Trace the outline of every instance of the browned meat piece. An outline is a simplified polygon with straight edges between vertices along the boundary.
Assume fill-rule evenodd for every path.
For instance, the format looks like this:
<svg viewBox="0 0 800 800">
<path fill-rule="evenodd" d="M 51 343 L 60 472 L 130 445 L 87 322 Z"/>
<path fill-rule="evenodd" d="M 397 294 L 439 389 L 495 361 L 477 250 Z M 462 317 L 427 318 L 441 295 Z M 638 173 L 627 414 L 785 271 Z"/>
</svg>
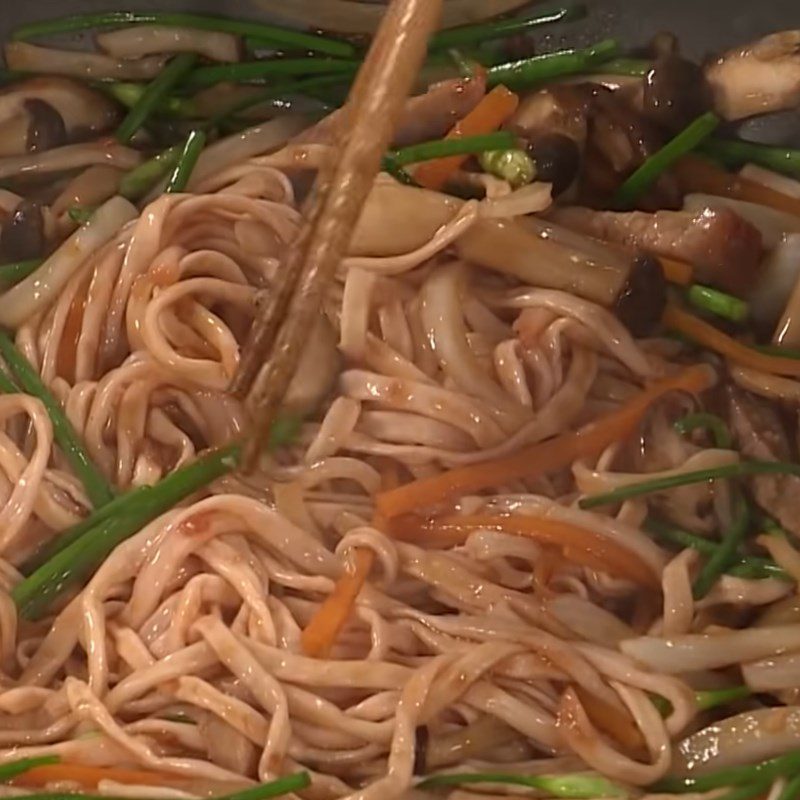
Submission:
<svg viewBox="0 0 800 800">
<path fill-rule="evenodd" d="M 642 212 L 618 213 L 572 207 L 554 210 L 551 216 L 553 220 L 569 228 L 597 238 L 640 249 L 655 255 L 681 260 L 693 264 L 699 281 L 710 283 L 740 296 L 746 295 L 759 276 L 762 251 L 762 236 L 756 228 L 729 209 L 705 210 L 699 213 L 660 211 L 653 214 Z"/>
<path fill-rule="evenodd" d="M 792 460 L 793 456 L 785 427 L 777 411 L 773 406 L 751 394 L 735 389 L 730 389 L 728 406 L 730 425 L 739 449 L 745 457 L 762 461 L 783 461 Z M 764 475 L 750 478 L 750 486 L 754 497 L 759 506 L 778 521 L 787 530 L 800 535 L 800 478 L 795 476 Z"/>
<path fill-rule="evenodd" d="M 506 126 L 510 130 L 530 141 L 534 141 L 544 135 L 559 134 L 572 139 L 582 151 L 586 140 L 588 111 L 593 98 L 595 87 L 590 84 L 566 85 L 567 84 L 537 91 L 523 97 L 519 107 Z"/>
<path fill-rule="evenodd" d="M 426 93 L 409 99 L 398 123 L 393 145 L 399 147 L 443 137 L 457 121 L 470 112 L 485 95 L 485 81 L 481 78 L 473 78 L 448 80 L 432 85 Z M 336 110 L 315 125 L 298 135 L 294 141 L 300 143 L 312 142 L 322 144 L 332 144 L 333 130 L 342 111 Z"/>
<path fill-rule="evenodd" d="M 756 42 L 729 52 L 706 66 L 706 77 L 713 91 L 715 108 L 726 119 L 733 120 L 795 107 L 800 103 L 800 30 L 789 30 L 767 36 Z"/>
</svg>

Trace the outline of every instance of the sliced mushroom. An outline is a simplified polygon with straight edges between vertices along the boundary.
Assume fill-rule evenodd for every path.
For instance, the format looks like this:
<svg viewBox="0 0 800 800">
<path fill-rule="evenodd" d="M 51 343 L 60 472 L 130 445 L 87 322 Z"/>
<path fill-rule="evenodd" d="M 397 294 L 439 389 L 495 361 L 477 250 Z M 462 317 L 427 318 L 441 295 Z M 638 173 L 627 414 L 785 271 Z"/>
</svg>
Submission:
<svg viewBox="0 0 800 800">
<path fill-rule="evenodd" d="M 791 30 L 770 35 L 746 46 L 729 51 L 706 67 L 705 74 L 713 93 L 715 109 L 727 120 L 737 120 L 756 115 L 792 108 L 800 104 L 800 30 Z"/>
<path fill-rule="evenodd" d="M 100 48 L 111 56 L 121 59 L 134 59 L 156 54 L 171 54 L 181 52 L 189 52 L 196 53 L 210 60 L 224 62 L 234 62 L 241 59 L 241 41 L 234 35 L 218 31 L 203 31 L 191 28 L 169 27 L 154 25 L 136 25 L 98 34 L 95 39 Z"/>
<path fill-rule="evenodd" d="M 641 212 L 617 213 L 572 207 L 553 210 L 551 217 L 557 222 L 569 228 L 597 238 L 622 244 L 661 256 L 682 260 L 694 265 L 698 279 L 744 297 L 758 281 L 761 270 L 762 238 L 758 230 L 729 209 L 705 210 L 695 214 L 684 212 L 662 211 L 652 214 Z"/>
<path fill-rule="evenodd" d="M 691 121 L 711 108 L 712 102 L 712 94 L 701 67 L 673 53 L 668 53 L 658 57 L 645 77 L 642 98 L 643 114 L 668 130 L 679 131 L 688 125 Z"/>
<path fill-rule="evenodd" d="M 43 103 L 59 115 L 69 140 L 74 141 L 80 137 L 103 133 L 112 128 L 119 119 L 120 113 L 115 103 L 101 93 L 94 91 L 78 81 L 60 77 L 41 77 L 26 80 L 13 84 L 0 92 L 0 122 L 24 114 L 31 116 L 30 102 L 37 101 Z M 42 117 L 43 110 L 39 107 L 32 112 Z M 45 120 L 37 119 L 37 125 L 41 128 Z M 52 119 L 47 126 L 52 129 L 54 123 Z"/>
<path fill-rule="evenodd" d="M 67 140 L 65 125 L 62 117 L 50 104 L 38 99 L 25 100 L 21 111 L 0 123 L 0 156 L 10 156 L 41 152 L 64 145 Z"/>
<path fill-rule="evenodd" d="M 485 82 L 482 77 L 448 80 L 432 85 L 426 93 L 410 98 L 407 102 L 396 127 L 393 145 L 399 147 L 405 146 L 418 142 L 431 140 L 444 136 L 456 122 L 467 114 L 478 104 L 485 92 Z M 330 144 L 342 112 L 338 110 L 331 113 L 318 123 L 296 137 L 295 142 Z"/>
<path fill-rule="evenodd" d="M 774 405 L 749 393 L 730 387 L 728 406 L 730 424 L 739 450 L 746 457 L 762 461 L 785 461 L 794 459 L 789 437 L 784 423 Z M 756 503 L 786 528 L 795 533 L 800 533 L 800 477 L 789 475 L 761 475 L 748 479 Z"/>
<path fill-rule="evenodd" d="M 4 262 L 14 262 L 38 258 L 45 252 L 45 238 L 44 219 L 41 206 L 31 200 L 22 200 L 8 221 L 4 223 L 0 237 L 0 252 Z"/>
</svg>

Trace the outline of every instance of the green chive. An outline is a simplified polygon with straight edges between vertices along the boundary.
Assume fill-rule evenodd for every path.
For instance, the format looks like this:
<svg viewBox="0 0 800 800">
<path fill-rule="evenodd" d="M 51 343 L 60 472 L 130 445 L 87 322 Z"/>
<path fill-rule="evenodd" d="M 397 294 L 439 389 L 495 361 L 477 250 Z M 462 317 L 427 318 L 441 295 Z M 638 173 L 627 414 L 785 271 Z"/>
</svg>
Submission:
<svg viewBox="0 0 800 800">
<path fill-rule="evenodd" d="M 732 436 L 728 427 L 724 420 L 717 415 L 706 412 L 697 412 L 685 416 L 677 421 L 674 426 L 682 435 L 687 435 L 698 429 L 705 429 L 709 431 L 714 441 L 716 447 L 723 449 L 730 449 L 733 444 Z"/>
<path fill-rule="evenodd" d="M 681 158 L 699 146 L 719 126 L 720 120 L 715 114 L 709 112 L 699 117 L 652 156 L 645 161 L 619 188 L 613 198 L 613 206 L 620 208 L 629 208 L 655 183 L 660 176 L 670 168 Z"/>
<path fill-rule="evenodd" d="M 749 307 L 748 303 L 734 296 L 704 285 L 694 284 L 688 289 L 687 298 L 690 304 L 700 310 L 708 312 L 717 316 L 737 323 L 745 321 L 749 315 Z"/>
<path fill-rule="evenodd" d="M 800 773 L 790 779 L 785 786 L 778 798 L 778 800 L 798 800 L 800 797 Z"/>
<path fill-rule="evenodd" d="M 116 139 L 124 144 L 128 144 L 133 137 L 159 105 L 168 95 L 176 84 L 182 80 L 190 71 L 197 61 L 197 56 L 192 53 L 184 53 L 174 57 L 151 83 L 149 83 L 140 98 L 130 110 L 116 132 Z"/>
<path fill-rule="evenodd" d="M 87 223 L 95 213 L 96 208 L 84 206 L 72 206 L 68 209 L 67 213 L 70 219 L 79 225 L 83 225 Z"/>
<path fill-rule="evenodd" d="M 147 84 L 124 82 L 114 82 L 104 83 L 100 82 L 98 88 L 105 92 L 122 105 L 130 109 L 134 108 L 140 101 L 147 89 Z M 163 98 L 153 107 L 153 113 L 181 119 L 192 119 L 199 116 L 194 100 L 187 98 L 168 96 Z"/>
<path fill-rule="evenodd" d="M 392 152 L 388 157 L 395 166 L 400 167 L 435 159 L 457 155 L 474 155 L 489 151 L 505 150 L 513 148 L 516 142 L 515 137 L 508 131 L 499 131 L 492 133 L 449 139 L 441 139 L 412 145 Z"/>
<path fill-rule="evenodd" d="M 305 58 L 283 59 L 261 60 L 201 67 L 192 72 L 184 83 L 186 87 L 195 89 L 211 86 L 221 82 L 259 82 L 279 76 L 315 76 L 325 74 L 336 74 L 341 77 L 354 75 L 359 66 L 359 62 L 333 59 Z"/>
<path fill-rule="evenodd" d="M 165 191 L 167 193 L 179 193 L 185 190 L 200 155 L 206 143 L 207 138 L 205 133 L 200 130 L 194 130 L 188 136 L 172 173 L 168 179 Z"/>
<path fill-rule="evenodd" d="M 32 769 L 37 767 L 56 764 L 60 763 L 60 757 L 54 755 L 50 756 L 46 756 L 20 759 L 15 761 L 8 762 L 4 764 L 0 764 L 0 781 L 5 782 Z"/>
<path fill-rule="evenodd" d="M 143 24 L 217 31 L 267 40 L 279 46 L 327 54 L 332 56 L 349 57 L 356 55 L 356 47 L 346 42 L 318 35 L 262 23 L 205 15 L 186 13 L 118 11 L 114 12 L 78 14 L 57 19 L 31 23 L 19 27 L 13 31 L 12 38 L 16 40 L 26 40 L 92 29 Z"/>
<path fill-rule="evenodd" d="M 577 20 L 586 16 L 586 7 L 582 5 L 571 5 L 541 11 L 529 17 L 513 17 L 485 23 L 461 26 L 437 33 L 430 39 L 429 50 L 433 51 L 473 44 L 480 44 L 493 39 L 505 38 L 526 32 L 542 25 Z"/>
<path fill-rule="evenodd" d="M 783 474 L 800 476 L 800 464 L 785 462 L 742 461 L 742 462 L 669 476 L 621 487 L 610 492 L 586 497 L 579 501 L 581 509 L 590 509 L 605 505 L 621 502 L 628 499 L 687 485 L 708 481 L 766 474 Z"/>
<path fill-rule="evenodd" d="M 604 74 L 624 76 L 639 77 L 644 77 L 652 67 L 652 63 L 644 60 L 625 58 L 618 58 L 588 66 L 586 71 L 591 74 Z"/>
<path fill-rule="evenodd" d="M 556 798 L 571 798 L 576 800 L 585 798 L 628 797 L 627 792 L 621 787 L 601 777 L 581 774 L 561 775 L 522 775 L 510 773 L 445 773 L 427 778 L 417 785 L 416 789 L 425 789 L 477 783 L 504 784 L 523 786 L 543 791 Z"/>
<path fill-rule="evenodd" d="M 42 265 L 43 261 L 40 259 L 22 261 L 0 265 L 0 288 L 5 289 L 15 285 L 34 272 Z"/>
<path fill-rule="evenodd" d="M 490 87 L 502 84 L 511 89 L 523 89 L 535 84 L 551 80 L 563 76 L 585 72 L 593 65 L 612 57 L 619 51 L 619 44 L 614 40 L 605 40 L 583 50 L 566 50 L 532 57 L 490 67 L 487 73 L 487 80 Z"/>
<path fill-rule="evenodd" d="M 149 193 L 167 174 L 177 163 L 181 155 L 182 148 L 176 145 L 162 152 L 128 172 L 122 179 L 119 192 L 124 197 L 132 201 L 137 201 Z"/>
<path fill-rule="evenodd" d="M 752 691 L 746 686 L 738 686 L 714 690 L 697 691 L 696 695 L 696 702 L 700 710 L 709 710 L 717 707 L 726 705 L 737 700 L 746 699 L 752 695 Z"/>
<path fill-rule="evenodd" d="M 46 387 L 37 373 L 26 359 L 17 349 L 9 335 L 0 331 L 0 352 L 23 391 L 40 399 L 44 405 L 52 422 L 54 437 L 74 471 L 81 481 L 93 506 L 97 507 L 108 503 L 114 496 L 113 490 L 100 471 L 92 461 L 81 443 L 77 433 L 69 421 L 59 403 Z"/>
<path fill-rule="evenodd" d="M 746 163 L 753 163 L 782 174 L 796 178 L 800 178 L 800 149 L 793 149 L 738 140 L 729 140 L 713 138 L 705 142 L 701 148 L 704 153 L 730 166 L 739 166 Z"/>
</svg>

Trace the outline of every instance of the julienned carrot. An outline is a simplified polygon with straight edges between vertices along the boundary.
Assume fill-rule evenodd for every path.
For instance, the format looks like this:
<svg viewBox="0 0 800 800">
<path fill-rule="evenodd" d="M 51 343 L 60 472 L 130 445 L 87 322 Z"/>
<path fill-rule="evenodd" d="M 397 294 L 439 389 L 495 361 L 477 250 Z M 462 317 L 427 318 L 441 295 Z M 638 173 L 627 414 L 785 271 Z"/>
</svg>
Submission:
<svg viewBox="0 0 800 800">
<path fill-rule="evenodd" d="M 77 783 L 84 788 L 96 788 L 101 781 L 107 780 L 125 784 L 161 786 L 171 782 L 169 777 L 158 773 L 131 769 L 63 763 L 35 767 L 11 780 L 14 785 L 29 787 L 41 787 L 50 783 L 63 782 Z"/>
<path fill-rule="evenodd" d="M 737 341 L 705 321 L 673 305 L 668 305 L 663 316 L 663 322 L 665 326 L 688 337 L 706 349 L 712 350 L 738 364 L 772 374 L 800 377 L 800 359 L 765 354 Z"/>
<path fill-rule="evenodd" d="M 501 85 L 496 87 L 483 98 L 476 107 L 453 127 L 446 138 L 451 139 L 489 133 L 498 129 L 515 111 L 519 103 L 519 96 Z M 465 154 L 435 160 L 421 164 L 414 172 L 414 180 L 421 186 L 435 190 L 443 189 L 448 180 L 470 156 Z"/>
<path fill-rule="evenodd" d="M 693 281 L 693 268 L 690 264 L 680 261 L 663 257 L 659 257 L 666 279 L 671 283 L 682 286 L 689 286 Z"/>
<path fill-rule="evenodd" d="M 709 367 L 698 365 L 652 384 L 620 408 L 579 429 L 524 448 L 512 455 L 452 470 L 433 477 L 417 480 L 392 490 L 382 492 L 377 498 L 377 510 L 386 519 L 425 508 L 452 498 L 525 478 L 530 479 L 568 467 L 576 459 L 600 454 L 605 447 L 630 435 L 652 403 L 670 391 L 702 392 L 714 383 L 714 373 Z"/>
<path fill-rule="evenodd" d="M 307 656 L 321 658 L 328 655 L 341 630 L 349 618 L 356 600 L 366 581 L 374 561 L 374 550 L 359 548 L 355 552 L 353 569 L 345 573 L 338 581 L 332 593 L 328 596 L 304 630 L 301 637 L 302 650 Z"/>
<path fill-rule="evenodd" d="M 402 532 L 399 525 L 390 525 L 390 533 L 396 531 L 400 539 L 423 541 L 428 534 L 436 541 L 445 541 L 451 545 L 465 541 L 471 533 L 477 530 L 492 530 L 530 538 L 543 545 L 560 549 L 566 558 L 570 561 L 646 587 L 658 589 L 660 583 L 658 575 L 643 561 L 630 550 L 608 538 L 585 528 L 566 522 L 549 518 L 518 514 L 505 516 L 479 514 L 465 516 L 453 515 L 422 522 L 413 530 L 404 517 Z"/>
<path fill-rule="evenodd" d="M 796 198 L 763 185 L 755 181 L 727 172 L 711 162 L 696 156 L 686 156 L 677 163 L 673 169 L 683 193 L 698 193 L 711 194 L 755 203 L 800 216 L 800 198 Z"/>
</svg>

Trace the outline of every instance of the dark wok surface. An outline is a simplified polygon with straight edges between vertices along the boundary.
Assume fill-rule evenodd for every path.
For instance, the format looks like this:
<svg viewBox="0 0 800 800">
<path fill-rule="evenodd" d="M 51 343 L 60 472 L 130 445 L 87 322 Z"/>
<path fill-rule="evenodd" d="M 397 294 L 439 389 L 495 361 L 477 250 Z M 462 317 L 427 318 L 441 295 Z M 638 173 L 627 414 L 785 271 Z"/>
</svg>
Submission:
<svg viewBox="0 0 800 800">
<path fill-rule="evenodd" d="M 697 58 L 781 29 L 800 28 L 800 0 L 642 0 L 587 0 L 591 13 L 587 19 L 564 26 L 551 26 L 538 37 L 542 51 L 573 45 L 581 45 L 609 36 L 617 38 L 625 45 L 642 45 L 657 31 L 668 30 L 677 34 L 686 53 Z M 12 28 L 24 22 L 79 12 L 131 9 L 151 9 L 204 12 L 255 18 L 268 18 L 269 0 L 118 0 L 0 0 L 0 35 L 4 40 Z M 746 137 L 800 146 L 800 110 L 776 117 L 746 123 L 742 132 Z M 549 6 L 557 0 L 547 0 Z"/>
</svg>

